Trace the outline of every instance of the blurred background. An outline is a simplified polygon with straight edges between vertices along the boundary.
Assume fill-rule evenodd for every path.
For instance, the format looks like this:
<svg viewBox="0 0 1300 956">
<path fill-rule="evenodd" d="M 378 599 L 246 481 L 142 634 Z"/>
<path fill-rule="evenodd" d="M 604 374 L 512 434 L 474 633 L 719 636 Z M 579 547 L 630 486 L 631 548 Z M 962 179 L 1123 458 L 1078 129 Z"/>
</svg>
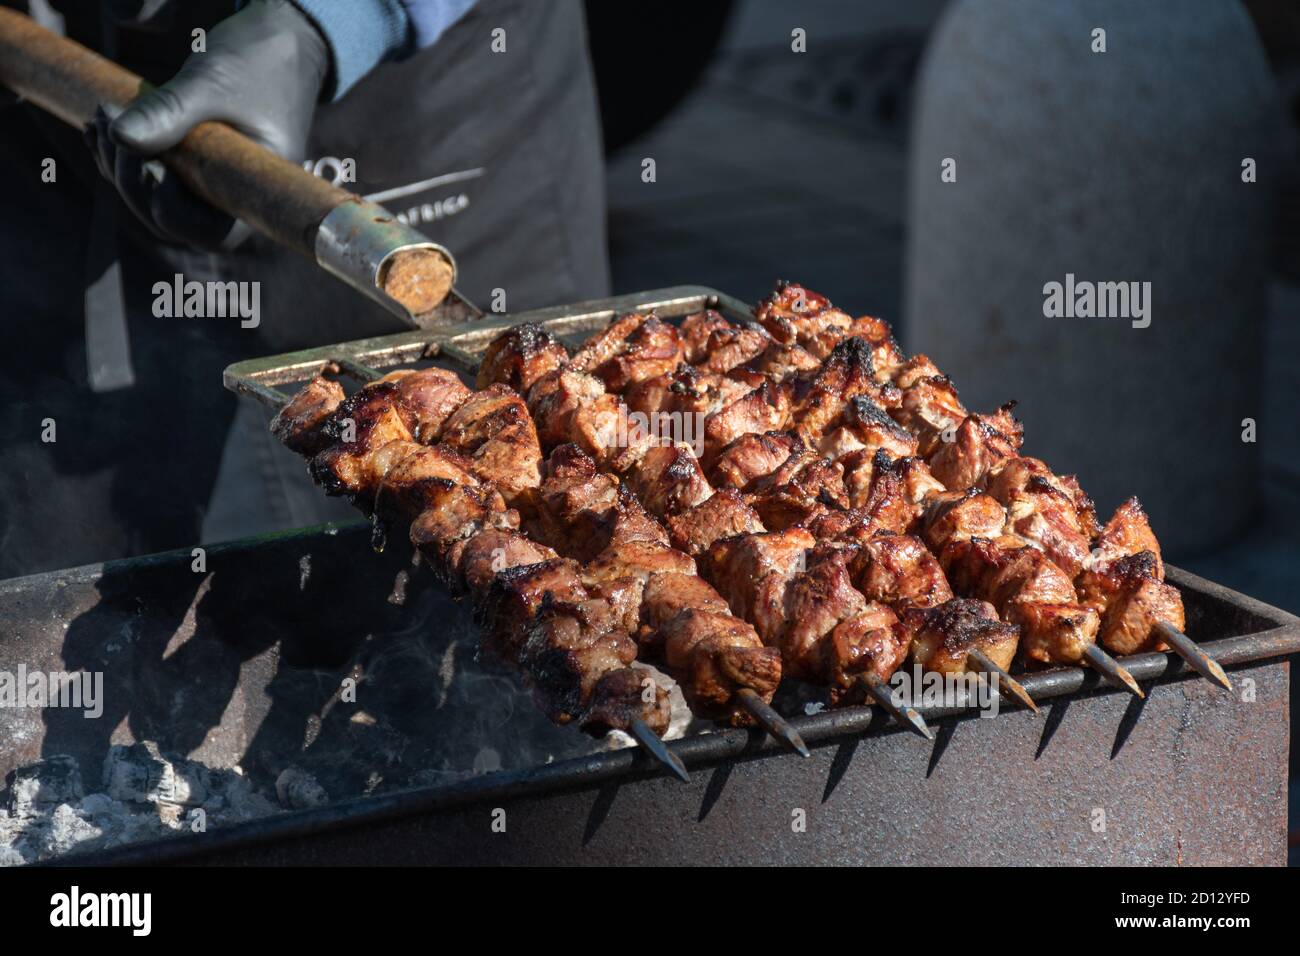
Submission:
<svg viewBox="0 0 1300 956">
<path fill-rule="evenodd" d="M 909 240 L 966 226 L 940 208 L 938 223 L 908 219 L 918 191 L 939 189 L 939 158 L 918 154 L 916 102 L 923 68 L 970 77 L 970 63 L 926 61 L 926 49 L 949 4 L 936 0 L 898 4 L 882 0 L 820 0 L 791 13 L 789 5 L 764 0 L 709 3 L 717 37 L 695 83 L 674 104 L 637 102 L 644 77 L 627 71 L 626 47 L 605 39 L 619 25 L 589 3 L 593 48 L 609 149 L 607 180 L 612 277 L 616 293 L 696 281 L 753 302 L 778 278 L 795 279 L 826 294 L 851 314 L 872 313 L 892 322 L 906 351 L 925 351 L 946 371 L 961 365 L 976 313 L 921 317 L 906 293 L 922 299 L 926 269 L 954 270 L 940 255 L 974 255 L 974 248 L 926 250 L 933 258 L 909 263 Z M 1136 265 L 1089 273 L 1091 250 L 1080 249 L 1074 266 L 1043 265 L 1022 314 L 1006 316 L 1013 337 L 1044 326 L 1064 343 L 1015 358 L 1015 378 L 980 371 L 978 362 L 952 374 L 968 406 L 985 408 L 1019 398 L 1017 413 L 1029 421 L 1027 442 L 1062 470 L 1075 468 L 1104 511 L 1119 503 L 1094 490 L 1117 470 L 1137 478 L 1119 486 L 1142 497 L 1163 537 L 1186 541 L 1169 547 L 1173 560 L 1194 571 L 1294 612 L 1300 611 L 1300 256 L 1297 246 L 1300 180 L 1295 138 L 1300 117 L 1300 9 L 1287 2 L 1246 3 L 1257 55 L 1268 65 L 1284 123 L 1265 129 L 1273 158 L 1255 186 L 1271 217 L 1264 261 L 1244 265 L 1263 274 L 1260 313 L 1242 315 L 1230 301 L 1205 305 L 1205 317 L 1162 309 L 1160 282 Z M 1246 410 L 1227 409 L 1202 427 L 1231 436 L 1232 442 L 1212 442 L 1207 434 L 1183 435 L 1167 421 L 1108 399 L 1110 368 L 1087 369 L 1089 384 L 1075 391 L 1048 384 L 1041 394 L 1023 394 L 1023 379 L 1043 373 L 1054 379 L 1079 361 L 1073 352 L 1103 332 L 1121 337 L 1120 346 L 1172 368 L 1181 358 L 1201 362 L 1196 343 L 1180 325 L 1208 319 L 1253 346 L 1240 368 L 1225 367 L 1220 355 L 1214 377 L 1187 383 L 1216 404 L 1231 378 L 1259 391 Z M 1041 284 L 1064 279 L 1065 267 L 1082 279 L 1154 281 L 1153 327 L 1133 330 L 1122 320 L 1043 318 Z M 990 223 L 980 242 L 1008 246 L 1019 259 L 1054 261 L 1057 253 L 1037 237 L 1082 189 L 1125 191 L 1125 183 L 1158 158 L 1139 152 L 1132 160 L 1120 154 L 1102 186 L 1059 177 L 1060 205 L 1042 207 L 1022 234 L 993 228 L 1003 213 L 984 209 Z M 1205 464 L 1234 483 L 1215 488 L 1202 515 L 1166 489 L 1214 445 L 1222 451 Z M 1087 429 L 1092 459 L 1062 462 L 1053 420 L 1077 413 L 1096 423 Z M 674 43 L 672 15 L 627 26 L 646 47 Z M 1223 83 L 1218 66 L 1230 51 L 1212 49 L 1200 72 L 1180 79 L 1210 88 Z M 1153 220 L 1141 226 L 1168 255 L 1191 237 Z M 1033 166 L 1049 145 L 1027 138 L 1008 150 L 1007 161 Z M 1134 433 L 1147 450 L 1143 460 L 1117 461 L 1109 445 Z M 989 105 L 998 113 L 1033 113 L 1040 105 L 1028 97 Z M 1128 128 L 1123 118 L 1089 136 L 1118 142 Z M 656 122 L 637 133 L 624 104 L 631 102 Z M 1164 325 L 1172 334 L 1167 348 L 1153 349 L 1143 340 Z M 791 53 L 790 30 L 807 29 L 807 53 Z M 1240 441 L 1242 417 L 1257 420 L 1257 443 Z M 1202 215 L 1193 225 L 1208 234 L 1233 230 Z M 1111 233 L 1107 243 L 1129 253 L 1137 238 Z M 954 139 L 943 154 L 958 158 L 960 191 L 964 143 Z M 641 182 L 641 161 L 656 160 L 657 182 Z M 1238 516 L 1222 531 L 1210 508 Z M 975 300 L 982 290 L 969 286 L 954 293 Z M 1222 177 L 1239 186 L 1236 161 Z M 1168 460 L 1166 442 L 1188 460 Z M 1215 534 L 1199 534 L 1196 525 L 1215 525 Z M 1192 193 L 1178 201 L 1195 212 Z M 1090 56 L 1086 34 L 1079 47 Z"/>
<path fill-rule="evenodd" d="M 871 313 L 891 320 L 906 351 L 924 351 L 953 376 L 968 406 L 985 410 L 1013 398 L 1027 427 L 1026 447 L 1062 471 L 1075 470 L 1106 514 L 1127 494 L 1139 494 L 1175 564 L 1270 603 L 1300 614 L 1300 159 L 1300 8 L 1286 0 L 1181 5 L 1092 2 L 1044 15 L 1048 5 L 1003 0 L 981 2 L 829 0 L 791 5 L 764 0 L 700 3 L 699 29 L 683 34 L 672 12 L 649 13 L 622 27 L 603 4 L 587 5 L 608 153 L 609 240 L 615 292 L 696 281 L 753 302 L 780 276 L 823 292 L 851 314 Z M 1047 319 L 1042 312 L 1042 285 L 1070 272 L 1080 279 L 1152 281 L 1152 325 L 1138 330 L 1122 319 Z M 688 88 L 651 84 L 628 63 L 650 63 L 667 47 L 698 67 Z M 1299 862 L 1300 803 L 1293 746 L 1292 863 Z M 1094 26 L 1106 29 L 1107 51 L 1093 54 L 1089 37 Z M 940 182 L 940 161 L 957 159 L 957 182 Z M 1241 182 L 1241 160 L 1257 159 L 1257 182 Z M 641 182 L 641 161 L 656 160 L 657 182 Z M 807 31 L 806 53 L 790 50 L 794 28 Z M 1256 443 L 1241 441 L 1246 418 L 1256 421 Z"/>
<path fill-rule="evenodd" d="M 907 351 L 925 351 L 946 371 L 962 358 L 948 339 L 959 331 L 920 321 L 905 299 L 909 265 L 923 285 L 927 262 L 908 264 L 909 231 L 942 231 L 951 224 L 909 222 L 909 177 L 939 182 L 939 163 L 915 154 L 913 139 L 915 98 L 926 43 L 943 15 L 945 2 L 822 2 L 803 5 L 796 16 L 785 5 L 759 0 L 703 4 L 716 12 L 717 38 L 696 82 L 674 103 L 637 103 L 647 116 L 665 115 L 638 133 L 622 103 L 645 85 L 620 69 L 627 57 L 601 59 L 603 30 L 616 30 L 592 3 L 593 46 L 609 147 L 608 182 L 611 265 L 616 293 L 695 281 L 752 301 L 766 292 L 776 277 L 795 279 L 825 293 L 852 314 L 873 313 L 892 321 Z M 1194 532 L 1172 556 L 1188 568 L 1295 612 L 1300 609 L 1300 426 L 1295 409 L 1300 402 L 1300 261 L 1296 253 L 1296 125 L 1300 120 L 1300 13 L 1290 3 L 1249 3 L 1288 121 L 1272 144 L 1279 160 L 1259 177 L 1274 215 L 1268 245 L 1264 314 L 1212 316 L 1224 325 L 1240 323 L 1233 336 L 1263 343 L 1243 369 L 1218 368 L 1222 380 L 1238 376 L 1259 388 L 1257 412 L 1217 422 L 1236 439 L 1227 454 L 1258 461 L 1257 481 L 1214 490 L 1246 513 L 1241 525 L 1203 548 Z M 1090 489 L 1120 464 L 1106 448 L 1118 430 L 1138 430 L 1153 460 L 1160 460 L 1162 438 L 1175 438 L 1157 422 L 1146 428 L 1142 409 L 1108 410 L 1106 369 L 1093 369 L 1093 384 L 1077 393 L 1055 389 L 1035 400 L 1052 404 L 1043 421 L 1075 407 L 1105 423 L 1090 433 L 1097 460 L 1075 464 Z M 1179 523 L 1209 522 L 1163 494 L 1171 475 L 1142 461 L 1132 464 L 1150 477 L 1133 489 L 1154 513 L 1177 513 Z M 1022 417 L 1038 412 L 1014 384 L 984 380 L 977 368 L 953 375 L 964 394 L 990 394 L 984 405 L 1018 397 Z M 1082 329 L 1085 339 L 1111 320 L 1059 319 L 1052 331 L 1063 338 Z M 1016 247 L 1021 258 L 1049 258 L 1016 235 L 989 230 L 984 239 Z M 1040 284 L 1033 287 L 1034 311 L 1008 319 L 1023 326 L 1043 325 Z M 1177 327 L 1187 317 L 1163 311 L 1157 286 L 1152 325 Z M 1025 375 L 1052 370 L 1047 355 L 1021 356 Z M 796 25 L 808 30 L 808 51 L 792 55 L 789 31 Z M 1258 420 L 1256 447 L 1240 440 L 1242 416 Z M 641 182 L 641 161 L 648 156 L 656 160 L 657 182 Z M 1145 330 L 1124 329 L 1126 347 L 1142 351 Z M 1174 245 L 1184 238 L 1150 222 L 1160 244 Z M 1030 428 L 1028 443 L 1051 449 L 1053 436 Z M 1166 362 L 1197 346 L 1176 336 Z M 1097 280 L 1150 278 L 1122 268 Z M 1201 380 L 1190 384 L 1208 396 L 1224 384 Z M 672 17 L 665 17 L 658 40 L 671 43 Z M 1004 110 L 1033 110 L 1027 102 L 998 104 Z M 1050 268 L 1040 269 L 1044 282 L 1065 278 Z M 1214 63 L 1205 63 L 1204 78 L 1215 84 Z M 1085 251 L 1075 272 L 1088 279 Z M 1096 133 L 1118 139 L 1124 126 Z M 1201 219 L 1205 231 L 1228 227 Z M 1034 143 L 1021 144 L 1032 164 Z M 946 316 L 955 324 L 977 316 Z M 1098 496 L 1099 509 L 1117 505 Z M 634 31 L 647 39 L 646 23 Z"/>
</svg>

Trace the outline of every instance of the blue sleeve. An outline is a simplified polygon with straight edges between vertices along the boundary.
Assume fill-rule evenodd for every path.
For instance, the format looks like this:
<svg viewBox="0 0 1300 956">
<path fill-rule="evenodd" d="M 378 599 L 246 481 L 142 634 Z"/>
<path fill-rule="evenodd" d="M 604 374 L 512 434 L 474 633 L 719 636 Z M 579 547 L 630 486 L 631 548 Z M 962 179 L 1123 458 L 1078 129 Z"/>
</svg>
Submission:
<svg viewBox="0 0 1300 956">
<path fill-rule="evenodd" d="M 475 0 L 401 0 L 410 22 L 415 49 L 423 49 L 434 44 L 438 39 L 474 5 Z"/>
<path fill-rule="evenodd" d="M 328 100 L 336 100 L 383 60 L 408 54 L 431 45 L 474 4 L 474 0 L 293 0 L 297 7 L 310 18 L 323 35 L 330 49 L 333 68 L 322 96 Z"/>
</svg>

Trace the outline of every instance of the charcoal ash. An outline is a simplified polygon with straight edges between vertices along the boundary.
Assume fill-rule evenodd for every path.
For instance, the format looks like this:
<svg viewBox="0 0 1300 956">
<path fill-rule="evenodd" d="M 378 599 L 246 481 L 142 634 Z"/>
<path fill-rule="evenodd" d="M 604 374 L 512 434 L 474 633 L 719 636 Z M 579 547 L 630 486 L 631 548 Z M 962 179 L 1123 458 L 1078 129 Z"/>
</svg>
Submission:
<svg viewBox="0 0 1300 956">
<path fill-rule="evenodd" d="M 73 758 L 65 755 L 56 755 L 34 764 L 14 770 L 9 786 L 10 794 L 9 812 L 17 816 L 30 817 L 51 811 L 59 805 L 78 801 L 85 796 L 79 765 Z"/>
<path fill-rule="evenodd" d="M 280 812 L 278 804 L 257 792 L 239 768 L 215 769 L 196 761 L 163 756 L 155 742 L 147 741 L 127 746 L 113 745 L 104 761 L 99 791 L 86 794 L 80 765 L 69 755 L 54 755 L 19 768 L 9 776 L 7 808 L 0 809 L 0 865 L 18 865 L 53 859 L 72 852 L 89 852 L 193 831 L 220 827 Z"/>
<path fill-rule="evenodd" d="M 130 803 L 167 803 L 185 806 L 203 806 L 207 800 L 213 771 L 201 764 L 186 760 L 167 760 L 154 742 L 142 742 L 127 747 L 113 746 L 104 764 L 102 783 L 107 795 L 114 800 Z"/>
<path fill-rule="evenodd" d="M 271 702 L 234 747 L 207 749 L 206 761 L 171 751 L 179 742 L 189 749 L 210 736 L 212 716 L 227 709 L 229 689 L 219 682 L 185 682 L 185 696 L 167 695 L 168 709 L 138 723 L 166 739 L 75 751 L 81 760 L 53 753 L 0 779 L 0 863 L 14 865 L 190 833 L 199 817 L 208 830 L 288 810 L 302 810 L 383 792 L 449 784 L 469 778 L 525 769 L 632 745 L 631 738 L 614 732 L 599 739 L 547 720 L 514 670 L 479 655 L 480 633 L 465 603 L 453 601 L 430 581 L 404 571 L 386 594 L 388 613 L 366 616 L 380 626 L 367 630 L 345 616 L 320 625 L 309 643 L 283 652 L 261 693 Z M 697 731 L 679 689 L 666 675 L 647 669 L 669 692 L 672 709 L 669 739 Z M 294 574 L 310 573 L 295 563 Z"/>
<path fill-rule="evenodd" d="M 110 747 L 98 777 L 98 788 L 88 793 L 82 767 L 69 755 L 53 755 L 12 771 L 7 781 L 7 804 L 0 811 L 0 865 L 20 865 L 193 832 L 227 826 L 288 810 L 305 809 L 372 793 L 442 784 L 499 771 L 634 745 L 633 739 L 616 731 L 598 739 L 550 723 L 535 707 L 528 692 L 507 672 L 497 672 L 473 657 L 472 634 L 434 654 L 419 636 L 390 638 L 345 673 L 360 675 L 355 701 L 333 700 L 310 730 L 304 728 L 293 757 L 272 776 L 247 774 L 242 767 L 220 768 L 163 752 L 154 740 Z M 697 731 L 678 685 L 653 667 L 645 670 L 669 690 L 672 711 L 669 738 Z M 461 728 L 462 737 L 443 732 L 447 728 Z"/>
</svg>

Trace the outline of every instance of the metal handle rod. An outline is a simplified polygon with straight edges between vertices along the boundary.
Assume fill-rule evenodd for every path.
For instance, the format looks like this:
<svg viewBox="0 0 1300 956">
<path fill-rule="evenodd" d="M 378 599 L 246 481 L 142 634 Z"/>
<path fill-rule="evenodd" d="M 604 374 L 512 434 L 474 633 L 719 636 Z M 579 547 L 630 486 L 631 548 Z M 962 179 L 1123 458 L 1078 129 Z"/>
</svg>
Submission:
<svg viewBox="0 0 1300 956">
<path fill-rule="evenodd" d="M 309 257 L 415 326 L 413 317 L 430 311 L 445 299 L 455 280 L 455 262 L 447 251 L 401 223 L 387 210 L 329 183 L 259 145 L 224 123 L 209 121 L 198 125 L 160 159 L 188 186 L 213 205 L 245 221 L 258 232 Z M 23 14 L 0 7 L 0 82 L 69 125 L 83 129 L 101 104 L 125 106 L 148 86 L 142 78 L 78 43 L 53 33 Z"/>
</svg>

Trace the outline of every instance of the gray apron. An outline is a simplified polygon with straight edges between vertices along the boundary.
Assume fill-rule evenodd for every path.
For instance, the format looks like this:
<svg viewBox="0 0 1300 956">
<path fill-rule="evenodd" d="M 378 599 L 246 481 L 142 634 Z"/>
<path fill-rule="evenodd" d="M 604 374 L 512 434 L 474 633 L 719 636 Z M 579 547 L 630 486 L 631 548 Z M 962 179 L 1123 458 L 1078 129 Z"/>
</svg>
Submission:
<svg viewBox="0 0 1300 956">
<path fill-rule="evenodd" d="M 17 188 L 0 224 L 0 257 L 6 276 L 0 294 L 14 341 L 5 360 L 0 417 L 0 543 L 0 577 L 353 516 L 310 485 L 302 462 L 268 438 L 268 409 L 224 392 L 220 371 L 237 359 L 399 331 L 394 319 L 296 255 L 256 237 L 227 257 L 162 246 L 137 225 L 98 180 L 77 136 L 25 106 L 0 110 L 0 169 Z M 608 294 L 603 179 L 598 118 L 580 3 L 483 0 L 434 46 L 402 62 L 381 65 L 339 101 L 319 108 L 307 151 L 313 172 L 333 179 L 345 158 L 355 161 L 357 181 L 340 185 L 376 199 L 455 252 L 461 268 L 459 287 L 472 300 L 485 305 L 500 288 L 511 311 Z M 152 313 L 152 285 L 180 271 L 187 279 L 260 281 L 260 326 L 242 330 L 237 319 L 156 318 Z M 101 48 L 151 79 L 165 79 L 176 66 L 131 59 L 174 45 L 184 53 L 196 15 L 188 2 L 183 24 L 153 10 L 148 24 L 100 24 Z M 40 159 L 51 154 L 61 163 L 57 184 L 39 184 Z M 69 6 L 68 35 L 93 43 L 94 25 L 77 19 Z M 111 391 L 92 392 L 88 362 L 101 382 L 134 382 Z M 491 32 L 506 29 L 507 54 L 492 53 Z M 42 421 L 56 420 L 57 441 L 42 442 Z M 216 20 L 226 5 L 208 3 Z"/>
</svg>

